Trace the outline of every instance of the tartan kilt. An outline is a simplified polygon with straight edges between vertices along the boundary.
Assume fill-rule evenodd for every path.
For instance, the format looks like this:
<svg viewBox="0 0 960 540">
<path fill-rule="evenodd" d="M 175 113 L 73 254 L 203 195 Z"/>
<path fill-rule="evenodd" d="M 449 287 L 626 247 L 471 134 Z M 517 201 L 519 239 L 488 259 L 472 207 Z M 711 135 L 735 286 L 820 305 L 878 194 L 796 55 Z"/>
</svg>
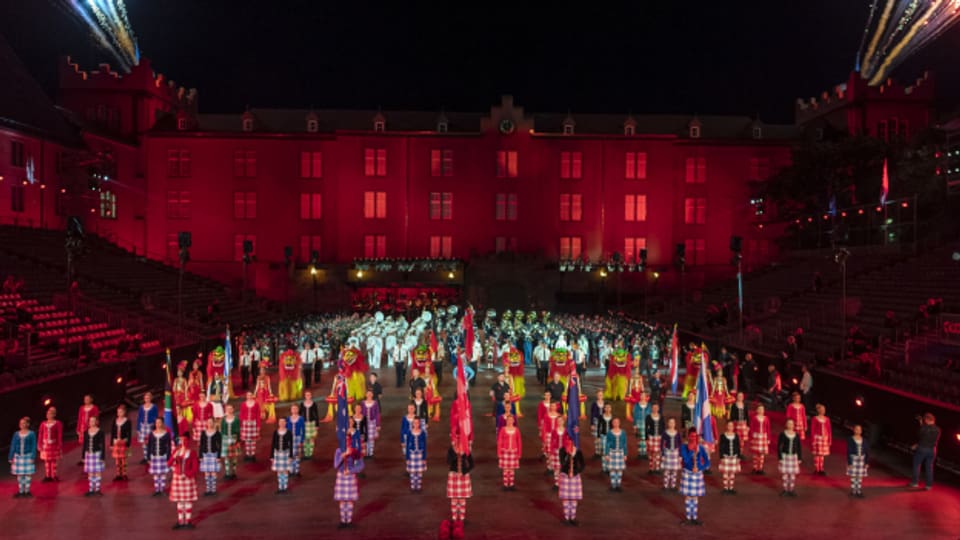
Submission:
<svg viewBox="0 0 960 540">
<path fill-rule="evenodd" d="M 560 463 L 559 460 L 559 454 L 558 450 L 550 452 L 548 456 L 548 468 L 556 472 L 559 470 Z"/>
<path fill-rule="evenodd" d="M 649 453 L 660 453 L 661 449 L 661 443 L 662 437 L 658 435 L 656 436 L 651 436 L 647 437 L 647 447 Z"/>
<path fill-rule="evenodd" d="M 611 471 L 618 472 L 625 470 L 626 466 L 626 461 L 625 452 L 621 449 L 616 450 L 610 450 L 604 458 L 607 463 L 607 469 Z"/>
<path fill-rule="evenodd" d="M 558 492 L 560 500 L 581 500 L 583 497 L 582 480 L 579 474 L 571 477 L 564 473 L 559 474 L 559 485 Z"/>
<path fill-rule="evenodd" d="M 275 472 L 289 472 L 292 468 L 291 459 L 288 453 L 283 453 L 275 452 L 272 459 L 271 470 Z"/>
<path fill-rule="evenodd" d="M 663 452 L 662 464 L 661 468 L 668 471 L 672 470 L 679 471 L 682 467 L 680 454 L 678 449 L 671 450 L 666 448 Z"/>
<path fill-rule="evenodd" d="M 137 435 L 137 441 L 141 446 L 145 446 L 149 436 L 149 434 L 152 430 L 153 426 L 146 424 L 142 424 L 138 426 Z"/>
<path fill-rule="evenodd" d="M 769 437 L 767 434 L 760 433 L 754 434 L 750 440 L 750 446 L 753 453 L 761 455 L 766 455 L 769 451 Z"/>
<path fill-rule="evenodd" d="M 462 474 L 450 471 L 448 474 L 447 487 L 447 497 L 453 499 L 463 499 L 472 497 L 472 482 L 469 474 Z"/>
<path fill-rule="evenodd" d="M 117 460 L 125 459 L 128 457 L 129 451 L 128 453 L 129 448 L 127 444 L 124 440 L 116 440 L 113 445 L 111 454 L 113 458 Z"/>
<path fill-rule="evenodd" d="M 104 464 L 103 457 L 101 452 L 87 452 L 84 457 L 83 464 L 83 472 L 89 474 L 97 474 L 103 472 L 104 468 Z"/>
<path fill-rule="evenodd" d="M 422 452 L 411 452 L 409 457 L 406 461 L 406 469 L 408 473 L 415 474 L 423 474 L 427 469 L 427 465 Z"/>
<path fill-rule="evenodd" d="M 376 423 L 372 422 L 368 422 L 367 430 L 367 434 L 368 440 L 375 440 L 379 437 Z"/>
<path fill-rule="evenodd" d="M 643 422 L 636 425 L 636 430 L 635 430 L 637 438 L 642 440 L 647 438 L 646 435 L 645 423 Z"/>
<path fill-rule="evenodd" d="M 852 463 L 848 465 L 846 475 L 856 478 L 863 478 L 868 476 L 868 465 L 866 462 L 865 456 L 855 456 L 857 455 L 851 457 Z"/>
<path fill-rule="evenodd" d="M 222 456 L 226 459 L 235 461 L 241 457 L 242 451 L 241 446 L 239 442 L 233 442 L 229 444 L 225 443 L 222 449 Z"/>
<path fill-rule="evenodd" d="M 499 468 L 503 470 L 515 470 L 519 468 L 520 460 L 519 454 L 517 450 L 504 450 L 499 456 Z"/>
<path fill-rule="evenodd" d="M 318 432 L 318 428 L 316 424 L 312 422 L 306 422 L 305 427 L 305 440 L 310 441 L 316 438 Z"/>
<path fill-rule="evenodd" d="M 798 456 L 794 455 L 786 455 L 779 461 L 778 468 L 780 473 L 784 475 L 797 475 L 800 473 Z"/>
<path fill-rule="evenodd" d="M 242 441 L 253 441 L 258 439 L 260 435 L 256 420 L 247 420 L 241 422 L 240 439 Z"/>
<path fill-rule="evenodd" d="M 830 455 L 830 448 L 826 436 L 818 435 L 814 436 L 811 444 L 812 450 L 812 455 L 822 456 L 826 456 Z"/>
<path fill-rule="evenodd" d="M 213 453 L 207 453 L 202 455 L 199 467 L 200 472 L 205 473 L 217 473 L 220 469 L 220 463 L 217 454 Z"/>
<path fill-rule="evenodd" d="M 154 455 L 149 458 L 148 473 L 152 476 L 166 475 L 169 471 L 168 459 L 167 456 L 159 455 Z"/>
<path fill-rule="evenodd" d="M 339 470 L 336 476 L 334 495 L 334 501 L 356 501 L 359 497 L 359 493 L 357 475 Z"/>
<path fill-rule="evenodd" d="M 723 474 L 735 474 L 741 472 L 741 461 L 739 457 L 735 456 L 726 456 L 721 458 L 718 469 Z"/>
<path fill-rule="evenodd" d="M 298 459 L 302 456 L 303 452 L 303 446 L 304 442 L 303 438 L 297 437 L 293 437 L 293 451 L 294 459 Z"/>
<path fill-rule="evenodd" d="M 32 475 L 36 472 L 35 461 L 26 456 L 20 455 L 15 455 L 13 462 L 11 465 L 11 474 L 16 476 L 27 475 Z"/>
<path fill-rule="evenodd" d="M 205 430 L 205 426 L 206 422 L 197 419 L 193 421 L 191 432 L 192 439 L 195 443 L 199 442 L 201 433 Z"/>
<path fill-rule="evenodd" d="M 55 461 L 61 459 L 62 455 L 62 448 L 57 445 L 56 447 L 46 448 L 40 452 L 40 459 L 44 461 Z"/>
<path fill-rule="evenodd" d="M 681 479 L 679 493 L 686 497 L 701 497 L 705 495 L 705 485 L 703 473 L 702 471 L 692 472 L 694 471 L 684 470 Z"/>
<path fill-rule="evenodd" d="M 174 474 L 171 481 L 169 493 L 169 500 L 173 502 L 192 502 L 198 500 L 198 493 L 196 481 L 193 477 L 180 474 Z"/>
<path fill-rule="evenodd" d="M 745 421 L 736 421 L 735 424 L 735 431 L 740 439 L 741 444 L 744 448 L 748 445 L 749 441 L 749 423 Z"/>
</svg>

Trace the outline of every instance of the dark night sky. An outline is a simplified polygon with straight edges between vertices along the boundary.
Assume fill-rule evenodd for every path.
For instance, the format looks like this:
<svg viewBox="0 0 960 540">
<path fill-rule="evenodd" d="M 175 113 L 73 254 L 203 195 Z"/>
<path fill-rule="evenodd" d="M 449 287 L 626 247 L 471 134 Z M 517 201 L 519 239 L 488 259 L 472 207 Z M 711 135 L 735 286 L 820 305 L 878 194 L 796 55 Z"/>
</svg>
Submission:
<svg viewBox="0 0 960 540">
<path fill-rule="evenodd" d="M 861 36 L 870 0 L 791 0 L 582 2 L 534 2 L 478 3 L 463 1 L 436 3 L 300 0 L 245 1 L 203 0 L 126 0 L 141 49 L 157 69 L 184 86 L 198 88 L 203 112 L 235 112 L 247 105 L 258 107 L 410 108 L 484 111 L 503 93 L 515 94 L 518 104 L 535 111 L 736 113 L 760 115 L 766 121 L 791 121 L 794 99 L 816 95 L 848 77 Z M 53 91 L 58 54 L 72 54 L 87 66 L 109 58 L 97 51 L 81 27 L 46 0 L 0 1 L 0 30 L 39 80 Z M 950 52 L 960 48 L 960 29 L 954 28 L 933 45 L 910 60 L 894 74 L 899 78 L 913 78 L 926 67 L 936 72 L 941 102 L 952 109 L 960 89 L 960 70 L 948 68 Z"/>
</svg>

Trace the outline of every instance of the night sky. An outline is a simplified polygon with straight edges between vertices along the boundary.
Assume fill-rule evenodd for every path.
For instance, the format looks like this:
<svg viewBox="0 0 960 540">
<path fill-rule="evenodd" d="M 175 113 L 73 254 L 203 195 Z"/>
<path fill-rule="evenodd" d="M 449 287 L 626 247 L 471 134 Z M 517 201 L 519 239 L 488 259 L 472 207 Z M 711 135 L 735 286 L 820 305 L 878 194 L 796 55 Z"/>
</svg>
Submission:
<svg viewBox="0 0 960 540">
<path fill-rule="evenodd" d="M 143 55 L 152 59 L 154 68 L 184 86 L 198 88 L 203 112 L 237 112 L 246 107 L 374 108 L 485 111 L 505 92 L 515 95 L 517 103 L 532 111 L 727 113 L 758 115 L 766 121 L 792 121 L 794 99 L 813 96 L 846 79 L 853 65 L 869 6 L 869 0 L 768 0 L 712 1 L 554 2 L 541 8 L 524 1 L 479 3 L 459 1 L 429 6 L 425 3 L 303 0 L 244 1 L 202 0 L 126 0 Z M 0 2 L 0 30 L 44 87 L 55 90 L 57 55 L 71 54 L 88 68 L 110 59 L 97 49 L 81 27 L 46 0 Z M 936 73 L 942 110 L 952 110 L 960 93 L 960 73 L 948 62 L 960 45 L 959 26 L 896 70 L 896 78 L 911 79 L 928 67 Z"/>
</svg>

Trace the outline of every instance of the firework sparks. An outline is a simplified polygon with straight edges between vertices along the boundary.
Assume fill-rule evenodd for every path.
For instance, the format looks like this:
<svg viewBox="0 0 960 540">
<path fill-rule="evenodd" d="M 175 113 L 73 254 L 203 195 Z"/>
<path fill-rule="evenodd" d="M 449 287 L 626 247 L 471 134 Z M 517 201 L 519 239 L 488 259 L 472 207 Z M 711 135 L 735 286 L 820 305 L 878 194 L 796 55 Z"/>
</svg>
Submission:
<svg viewBox="0 0 960 540">
<path fill-rule="evenodd" d="M 129 22 L 125 5 L 123 0 L 53 0 L 55 4 L 84 25 L 90 32 L 99 45 L 110 53 L 115 58 L 121 69 L 128 72 L 139 63 L 140 52 L 135 35 Z"/>
</svg>

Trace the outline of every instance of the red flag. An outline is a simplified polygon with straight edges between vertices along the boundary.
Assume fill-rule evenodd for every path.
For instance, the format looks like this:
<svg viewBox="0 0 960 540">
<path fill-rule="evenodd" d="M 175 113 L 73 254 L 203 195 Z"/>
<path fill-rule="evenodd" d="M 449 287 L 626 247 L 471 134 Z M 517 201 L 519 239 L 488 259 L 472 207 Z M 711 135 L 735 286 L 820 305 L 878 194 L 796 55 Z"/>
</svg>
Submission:
<svg viewBox="0 0 960 540">
<path fill-rule="evenodd" d="M 671 343 L 670 360 L 670 375 L 671 393 L 676 394 L 677 390 L 678 378 L 679 348 L 677 332 L 677 325 L 675 324 Z"/>
<path fill-rule="evenodd" d="M 470 448 L 470 442 L 473 438 L 472 427 L 472 412 L 469 400 L 467 394 L 467 382 L 465 369 L 466 357 L 458 358 L 456 373 L 457 381 L 457 394 L 451 408 L 451 439 L 457 441 L 460 449 L 465 452 Z"/>
<path fill-rule="evenodd" d="M 889 191 L 889 178 L 888 173 L 887 158 L 884 159 L 883 168 L 882 178 L 881 195 L 880 200 L 882 205 L 886 203 Z"/>
<path fill-rule="evenodd" d="M 430 347 L 433 357 L 435 358 L 438 348 L 438 343 L 435 332 L 431 329 L 430 338 Z"/>
<path fill-rule="evenodd" d="M 463 324 L 465 336 L 465 341 L 464 348 L 466 352 L 466 357 L 468 360 L 473 358 L 474 333 L 473 322 L 473 310 L 472 306 L 468 306 L 463 319 Z"/>
</svg>

